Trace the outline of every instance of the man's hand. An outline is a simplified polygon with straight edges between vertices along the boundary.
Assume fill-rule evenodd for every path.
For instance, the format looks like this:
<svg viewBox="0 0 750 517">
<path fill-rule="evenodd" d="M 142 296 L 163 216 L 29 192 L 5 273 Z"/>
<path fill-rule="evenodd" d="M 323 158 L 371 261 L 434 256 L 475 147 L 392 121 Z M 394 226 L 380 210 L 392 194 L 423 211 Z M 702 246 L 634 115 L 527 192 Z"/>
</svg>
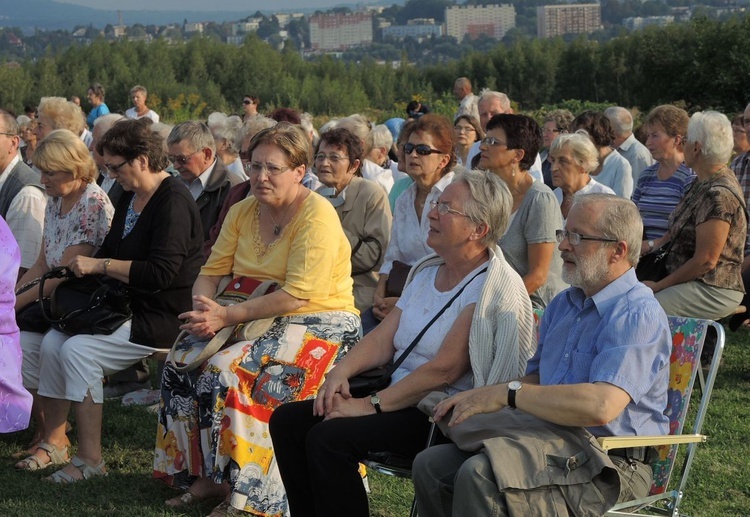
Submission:
<svg viewBox="0 0 750 517">
<path fill-rule="evenodd" d="M 433 419 L 438 422 L 452 409 L 453 413 L 448 425 L 450 427 L 457 425 L 464 421 L 472 415 L 483 413 L 489 413 L 498 411 L 507 405 L 507 384 L 502 384 L 498 385 L 492 385 L 474 389 L 459 393 L 440 402 L 435 408 Z"/>
</svg>

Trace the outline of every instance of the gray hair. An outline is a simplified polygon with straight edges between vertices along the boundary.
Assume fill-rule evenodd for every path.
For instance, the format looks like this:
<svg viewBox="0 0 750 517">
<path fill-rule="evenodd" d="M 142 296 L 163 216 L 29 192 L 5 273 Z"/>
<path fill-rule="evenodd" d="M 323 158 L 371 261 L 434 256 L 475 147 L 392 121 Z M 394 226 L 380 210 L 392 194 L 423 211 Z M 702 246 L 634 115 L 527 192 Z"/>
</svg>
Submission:
<svg viewBox="0 0 750 517">
<path fill-rule="evenodd" d="M 493 99 L 497 99 L 500 103 L 502 107 L 504 112 L 510 112 L 511 108 L 511 103 L 509 98 L 506 94 L 501 92 L 495 91 L 485 88 L 480 93 L 478 102 L 483 102 L 488 101 Z"/>
<path fill-rule="evenodd" d="M 240 148 L 237 144 L 237 140 L 243 128 L 243 123 L 241 118 L 233 115 L 228 117 L 224 114 L 220 113 L 212 121 L 212 117 L 218 113 L 212 113 L 208 120 L 208 124 L 214 136 L 226 141 L 228 145 L 227 151 L 234 154 L 238 153 Z"/>
<path fill-rule="evenodd" d="M 119 114 L 114 113 L 110 113 L 99 117 L 95 120 L 93 124 L 94 128 L 100 128 L 101 134 L 102 135 L 108 131 L 114 124 L 121 120 L 125 118 L 124 116 Z"/>
<path fill-rule="evenodd" d="M 455 175 L 453 182 L 463 182 L 470 189 L 470 199 L 463 205 L 463 211 L 473 222 L 487 224 L 488 232 L 480 242 L 489 247 L 497 243 L 507 229 L 513 203 L 513 199 L 505 182 L 490 171 L 470 170 L 462 166 L 458 166 L 454 169 Z"/>
<path fill-rule="evenodd" d="M 83 131 L 86 125 L 85 116 L 80 107 L 73 103 L 62 97 L 43 97 L 38 106 L 38 113 L 50 119 L 52 127 L 51 129 L 67 129 L 75 134 L 80 135 Z"/>
<path fill-rule="evenodd" d="M 616 138 L 617 137 L 628 135 L 632 133 L 633 125 L 633 118 L 630 112 L 626 109 L 622 107 L 617 106 L 607 108 L 604 112 L 604 114 L 609 120 L 614 130 Z"/>
<path fill-rule="evenodd" d="M 633 268 L 638 263 L 643 234 L 643 225 L 641 216 L 637 207 L 632 201 L 613 194 L 593 193 L 586 194 L 576 194 L 573 201 L 573 206 L 589 207 L 593 205 L 602 206 L 601 216 L 598 220 L 593 221 L 595 228 L 605 236 L 610 238 L 614 238 L 625 242 L 628 248 L 626 258 Z"/>
<path fill-rule="evenodd" d="M 384 147 L 386 151 L 390 150 L 393 144 L 393 137 L 388 127 L 383 124 L 375 126 L 371 133 L 372 143 L 372 148 L 379 147 Z"/>
<path fill-rule="evenodd" d="M 151 125 L 151 130 L 162 138 L 164 154 L 167 155 L 168 153 L 167 141 L 170 134 L 174 126 L 163 122 L 159 122 Z"/>
<path fill-rule="evenodd" d="M 242 150 L 242 144 L 245 139 L 251 138 L 261 131 L 275 126 L 278 122 L 276 120 L 260 115 L 252 117 L 245 121 L 236 138 L 234 144 L 238 150 Z"/>
<path fill-rule="evenodd" d="M 215 141 L 210 129 L 206 124 L 198 121 L 186 121 L 175 126 L 169 135 L 167 142 L 168 146 L 176 145 L 184 141 L 188 144 L 193 151 L 198 151 L 205 148 L 210 148 L 215 156 L 216 150 Z"/>
<path fill-rule="evenodd" d="M 546 115 L 544 119 L 544 123 L 550 122 L 554 122 L 558 130 L 566 133 L 569 129 L 571 124 L 575 118 L 572 113 L 568 110 L 564 109 L 556 109 L 551 111 Z"/>
<path fill-rule="evenodd" d="M 320 127 L 320 131 L 319 132 L 321 135 L 330 130 L 335 129 L 338 125 L 340 119 L 336 118 L 332 118 L 327 122 Z"/>
<path fill-rule="evenodd" d="M 4 110 L 0 109 L 0 118 L 3 122 L 4 127 L 4 131 L 11 134 L 15 136 L 19 136 L 20 130 L 20 126 L 18 122 L 15 117 L 8 112 Z"/>
<path fill-rule="evenodd" d="M 568 147 L 577 163 L 583 168 L 586 173 L 590 173 L 596 169 L 599 164 L 598 157 L 598 153 L 596 148 L 588 136 L 581 132 L 577 132 L 572 134 L 564 134 L 557 137 L 551 144 L 549 154 L 551 155 L 556 153 L 562 151 L 564 147 Z"/>
<path fill-rule="evenodd" d="M 354 114 L 337 121 L 336 128 L 343 128 L 348 130 L 362 141 L 364 145 L 364 154 L 367 155 L 373 147 L 372 134 L 373 125 L 366 117 L 360 114 Z"/>
<path fill-rule="evenodd" d="M 724 114 L 714 111 L 695 112 L 691 117 L 688 127 L 686 139 L 687 143 L 697 142 L 701 144 L 701 154 L 709 164 L 727 164 L 731 156 L 733 148 L 733 133 L 730 121 Z"/>
<path fill-rule="evenodd" d="M 138 92 L 142 93 L 146 98 L 148 95 L 147 89 L 144 86 L 138 85 L 131 87 L 130 94 L 131 96 Z"/>
</svg>

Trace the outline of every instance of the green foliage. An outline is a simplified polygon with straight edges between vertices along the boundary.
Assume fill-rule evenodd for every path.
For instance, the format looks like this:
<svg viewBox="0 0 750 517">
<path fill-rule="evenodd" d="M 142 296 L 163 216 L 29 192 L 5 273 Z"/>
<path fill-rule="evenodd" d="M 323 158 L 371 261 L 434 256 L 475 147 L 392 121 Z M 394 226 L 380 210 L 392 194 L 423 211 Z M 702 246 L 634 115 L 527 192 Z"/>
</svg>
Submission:
<svg viewBox="0 0 750 517">
<path fill-rule="evenodd" d="M 259 95 L 263 111 L 285 105 L 321 116 L 340 116 L 358 112 L 403 116 L 403 106 L 417 96 L 437 112 L 452 115 L 457 105 L 451 94 L 454 78 L 469 76 L 477 92 L 485 87 L 506 92 L 520 110 L 538 110 L 573 99 L 601 104 L 617 104 L 647 111 L 657 104 L 679 102 L 692 111 L 711 108 L 727 112 L 741 111 L 750 96 L 746 78 L 750 72 L 750 56 L 744 43 L 750 39 L 750 18 L 722 22 L 700 17 L 688 24 L 653 27 L 607 40 L 578 36 L 567 42 L 561 38 L 545 40 L 529 38 L 517 33 L 502 44 L 485 38 L 459 44 L 445 37 L 421 43 L 408 39 L 399 47 L 387 42 L 347 52 L 343 60 L 326 56 L 303 60 L 292 41 L 279 53 L 257 35 L 249 35 L 242 46 L 225 45 L 212 36 L 196 36 L 181 44 L 162 39 L 151 42 L 109 42 L 100 36 L 89 45 L 73 45 L 57 51 L 48 50 L 43 57 L 0 66 L 0 103 L 18 112 L 25 104 L 36 104 L 43 95 L 82 96 L 91 82 L 100 81 L 107 90 L 106 101 L 112 111 L 123 111 L 130 107 L 129 90 L 135 83 L 148 87 L 152 106 L 161 105 L 160 113 L 167 122 L 190 116 L 204 116 L 214 110 L 238 112 L 243 94 Z M 435 64 L 415 66 L 410 56 L 421 53 Z M 293 25 L 297 40 L 308 38 L 304 24 Z M 264 21 L 269 28 L 278 22 L 273 17 Z"/>
</svg>

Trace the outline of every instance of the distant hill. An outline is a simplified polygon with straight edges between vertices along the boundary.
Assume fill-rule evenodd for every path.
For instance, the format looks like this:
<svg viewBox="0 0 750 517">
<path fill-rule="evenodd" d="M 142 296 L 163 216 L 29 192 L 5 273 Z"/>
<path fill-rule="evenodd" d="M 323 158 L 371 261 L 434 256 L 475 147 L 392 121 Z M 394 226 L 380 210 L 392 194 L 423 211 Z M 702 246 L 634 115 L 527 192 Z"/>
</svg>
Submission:
<svg viewBox="0 0 750 517">
<path fill-rule="evenodd" d="M 103 28 L 108 24 L 116 25 L 117 21 L 117 11 L 95 9 L 76 5 L 58 3 L 51 0 L 1 0 L 0 5 L 0 27 L 21 27 L 27 34 L 36 28 L 45 29 L 71 29 L 75 26 L 92 24 L 96 27 Z M 214 21 L 219 22 L 238 19 L 253 14 L 256 10 L 238 11 L 134 11 L 123 10 L 123 23 L 128 26 L 136 23 L 162 25 L 173 23 L 181 23 L 185 19 L 191 22 L 204 21 Z"/>
</svg>

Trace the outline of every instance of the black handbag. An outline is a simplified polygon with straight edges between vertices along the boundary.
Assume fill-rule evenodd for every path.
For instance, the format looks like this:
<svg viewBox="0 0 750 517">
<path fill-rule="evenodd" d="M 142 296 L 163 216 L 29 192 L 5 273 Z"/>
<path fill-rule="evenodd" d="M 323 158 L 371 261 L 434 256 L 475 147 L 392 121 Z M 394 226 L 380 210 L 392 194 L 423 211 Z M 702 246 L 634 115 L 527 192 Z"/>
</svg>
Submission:
<svg viewBox="0 0 750 517">
<path fill-rule="evenodd" d="M 50 301 L 49 298 L 43 298 L 41 304 L 37 301 L 32 302 L 19 309 L 16 313 L 16 321 L 17 325 L 21 331 L 25 331 L 43 333 L 50 329 L 50 325 L 42 315 L 43 305 L 48 311 Z"/>
<path fill-rule="evenodd" d="M 399 357 L 395 362 L 362 372 L 348 379 L 350 394 L 355 398 L 362 398 L 373 394 L 389 386 L 392 375 L 403 362 L 415 347 L 426 332 L 432 325 L 452 304 L 463 291 L 477 276 L 487 271 L 487 266 L 477 273 L 467 282 L 461 288 L 438 312 L 426 325 L 419 333 Z"/>
<path fill-rule="evenodd" d="M 68 267 L 51 268 L 42 276 L 39 287 L 41 297 L 45 280 L 53 278 L 67 278 L 55 288 L 50 297 L 49 310 L 42 310 L 42 316 L 52 327 L 68 335 L 87 334 L 99 334 L 110 335 L 124 323 L 132 318 L 128 289 L 122 282 L 104 275 L 87 275 L 77 278 Z"/>
<path fill-rule="evenodd" d="M 412 266 L 401 261 L 395 260 L 392 264 L 392 268 L 386 281 L 386 297 L 400 297 L 405 286 L 407 278 Z"/>
<path fill-rule="evenodd" d="M 636 275 L 639 281 L 650 281 L 657 282 L 668 276 L 667 266 L 666 268 L 667 258 L 672 245 L 671 242 L 653 251 L 640 258 L 636 267 Z"/>
</svg>

